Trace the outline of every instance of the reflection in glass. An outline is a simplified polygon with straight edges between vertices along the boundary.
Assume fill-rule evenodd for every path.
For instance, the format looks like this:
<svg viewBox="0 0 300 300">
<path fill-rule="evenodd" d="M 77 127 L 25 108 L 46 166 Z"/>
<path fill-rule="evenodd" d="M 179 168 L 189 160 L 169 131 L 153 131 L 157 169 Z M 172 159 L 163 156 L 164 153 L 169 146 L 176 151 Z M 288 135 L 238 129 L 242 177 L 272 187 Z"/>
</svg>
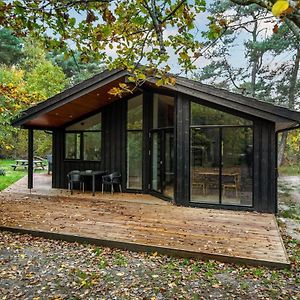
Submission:
<svg viewBox="0 0 300 300">
<path fill-rule="evenodd" d="M 101 113 L 99 113 L 97 114 L 92 116 L 74 124 L 66 128 L 67 131 L 86 131 L 101 130 Z"/>
<path fill-rule="evenodd" d="M 158 94 L 154 94 L 153 101 L 153 109 L 152 154 L 152 189 L 160 193 L 169 198 L 174 199 L 174 129 L 173 131 L 174 123 L 174 97 Z"/>
<path fill-rule="evenodd" d="M 157 132 L 156 132 L 152 134 L 152 189 L 156 191 L 161 192 L 161 183 L 160 185 L 161 179 L 160 175 L 161 171 L 161 158 L 160 154 L 161 152 L 160 141 L 161 139 L 159 137 Z"/>
<path fill-rule="evenodd" d="M 222 128 L 222 135 L 223 140 L 222 151 L 222 158 L 223 162 L 222 173 L 222 203 L 225 204 L 251 206 L 252 204 L 252 168 L 253 160 L 252 129 L 247 127 L 245 128 Z"/>
<path fill-rule="evenodd" d="M 252 125 L 252 122 L 243 118 L 241 118 L 225 112 L 208 107 L 199 104 L 194 102 L 191 102 L 191 125 Z"/>
<path fill-rule="evenodd" d="M 135 97 L 128 100 L 127 121 L 127 188 L 132 189 L 142 189 L 142 174 L 143 140 L 143 99 L 142 95 L 140 95 Z"/>
<path fill-rule="evenodd" d="M 172 199 L 174 198 L 174 146 L 173 148 L 174 142 L 174 136 L 173 132 L 167 131 L 163 134 L 164 144 L 164 169 L 163 184 L 162 188 L 163 186 L 162 194 Z"/>
<path fill-rule="evenodd" d="M 192 102 L 191 105 L 191 120 L 192 126 L 190 131 L 191 137 L 191 160 L 190 164 L 191 180 L 191 202 L 246 206 L 252 206 L 252 192 L 253 176 L 252 172 L 253 164 L 253 136 L 252 121 L 248 120 Z"/>
<path fill-rule="evenodd" d="M 219 147 L 220 143 L 219 138 L 219 128 L 198 128 L 191 130 L 191 202 L 219 203 L 219 164 L 220 166 Z"/>
<path fill-rule="evenodd" d="M 135 130 L 139 129 L 142 130 L 143 124 L 143 101 L 142 95 L 140 95 L 130 99 L 128 102 L 127 124 L 127 129 L 131 130 Z"/>
<path fill-rule="evenodd" d="M 66 128 L 66 131 L 74 131 L 66 133 L 66 138 L 65 159 L 81 159 L 89 161 L 100 161 L 101 159 L 101 112 L 78 122 Z M 81 155 L 81 148 L 84 151 Z"/>
<path fill-rule="evenodd" d="M 172 127 L 174 126 L 174 98 L 169 96 L 157 94 L 154 94 L 153 101 L 153 129 L 159 128 Z"/>
<path fill-rule="evenodd" d="M 100 161 L 101 159 L 101 132 L 84 132 L 83 135 L 83 145 L 84 149 L 83 154 L 83 158 L 84 160 L 95 161 Z"/>
<path fill-rule="evenodd" d="M 68 159 L 80 159 L 80 133 L 66 133 L 65 138 L 65 158 Z"/>
<path fill-rule="evenodd" d="M 133 189 L 141 189 L 142 187 L 142 131 L 129 131 L 127 135 L 127 187 Z"/>
</svg>

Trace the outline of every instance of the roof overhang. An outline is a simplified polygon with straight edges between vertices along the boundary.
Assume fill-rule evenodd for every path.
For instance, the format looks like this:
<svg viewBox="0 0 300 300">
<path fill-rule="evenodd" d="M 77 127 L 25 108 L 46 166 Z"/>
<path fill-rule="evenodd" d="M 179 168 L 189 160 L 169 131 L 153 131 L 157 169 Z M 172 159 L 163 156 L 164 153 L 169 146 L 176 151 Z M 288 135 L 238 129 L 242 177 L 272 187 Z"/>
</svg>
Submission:
<svg viewBox="0 0 300 300">
<path fill-rule="evenodd" d="M 256 99 L 222 89 L 218 88 L 185 78 L 180 77 L 176 79 L 176 84 L 173 86 L 167 86 L 167 89 L 175 92 L 184 94 L 189 96 L 193 99 L 200 99 L 205 102 L 215 106 L 227 108 L 247 115 L 269 121 L 275 123 L 275 131 L 281 131 L 294 129 L 299 127 L 300 123 L 300 112 L 295 111 Z M 155 81 L 150 81 L 153 86 Z"/>
<path fill-rule="evenodd" d="M 24 128 L 49 129 L 53 129 L 65 126 L 97 111 L 103 107 L 120 99 L 120 97 L 109 94 L 109 90 L 113 87 L 119 86 L 120 83 L 126 82 L 126 77 L 130 74 L 126 71 L 118 69 L 119 70 L 105 71 L 99 74 L 36 105 L 23 112 L 19 118 L 12 122 L 12 126 L 21 126 Z M 300 113 L 252 98 L 200 83 L 186 78 L 178 77 L 174 86 L 163 86 L 159 88 L 155 85 L 153 80 L 148 80 L 143 87 L 157 90 L 163 90 L 174 93 L 180 93 L 186 95 L 192 99 L 197 99 L 220 108 L 224 107 L 257 118 L 269 121 L 275 123 L 275 131 L 280 131 L 287 130 L 298 127 L 300 123 Z M 131 94 L 123 95 L 125 98 Z M 140 93 L 137 89 L 134 93 Z"/>
<path fill-rule="evenodd" d="M 120 99 L 118 96 L 114 96 L 108 93 L 111 88 L 120 85 L 118 84 L 125 81 L 125 77 L 128 73 L 126 71 L 118 70 L 106 71 L 87 80 L 50 98 L 49 99 L 34 106 L 23 112 L 19 118 L 13 121 L 12 126 L 21 126 L 24 128 L 49 129 L 54 129 L 63 126 L 92 113 L 111 103 Z"/>
</svg>

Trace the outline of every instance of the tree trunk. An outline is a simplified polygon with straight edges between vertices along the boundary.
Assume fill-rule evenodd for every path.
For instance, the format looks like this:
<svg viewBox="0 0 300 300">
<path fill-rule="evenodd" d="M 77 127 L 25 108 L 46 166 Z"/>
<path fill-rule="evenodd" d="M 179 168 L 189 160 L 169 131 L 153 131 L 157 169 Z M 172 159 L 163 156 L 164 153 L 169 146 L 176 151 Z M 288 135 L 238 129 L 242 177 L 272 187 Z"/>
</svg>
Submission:
<svg viewBox="0 0 300 300">
<path fill-rule="evenodd" d="M 284 131 L 281 136 L 281 137 L 278 147 L 278 166 L 281 166 L 283 162 L 284 158 L 284 154 L 286 145 L 287 138 L 288 136 L 288 132 L 286 131 Z"/>
<path fill-rule="evenodd" d="M 300 46 L 297 50 L 296 56 L 293 69 L 291 74 L 290 81 L 290 86 L 288 98 L 288 105 L 290 109 L 294 109 L 295 105 L 295 99 L 297 80 L 299 70 L 300 60 Z M 282 135 L 278 148 L 278 167 L 279 165 L 280 167 L 283 162 L 284 158 L 284 152 L 286 145 L 288 134 L 288 132 L 283 132 Z"/>
<path fill-rule="evenodd" d="M 258 69 L 258 63 L 259 55 L 257 50 L 254 45 L 254 49 L 253 49 L 251 54 L 250 55 L 252 61 L 251 80 L 251 96 L 254 97 L 255 97 L 256 91 L 256 80 Z M 254 24 L 254 28 L 252 32 L 252 38 L 253 46 L 257 40 L 257 35 L 258 23 L 256 19 L 256 17 L 253 13 L 253 19 L 255 20 Z"/>
</svg>

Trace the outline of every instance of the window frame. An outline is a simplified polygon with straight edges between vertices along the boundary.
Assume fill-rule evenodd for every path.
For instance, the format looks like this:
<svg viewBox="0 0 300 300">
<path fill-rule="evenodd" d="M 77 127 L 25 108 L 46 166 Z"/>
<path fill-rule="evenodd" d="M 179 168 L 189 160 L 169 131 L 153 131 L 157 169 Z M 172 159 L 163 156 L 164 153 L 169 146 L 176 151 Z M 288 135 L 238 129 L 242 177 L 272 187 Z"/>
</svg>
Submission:
<svg viewBox="0 0 300 300">
<path fill-rule="evenodd" d="M 126 187 L 126 191 L 135 192 L 139 192 L 143 191 L 144 187 L 143 188 L 144 165 L 143 161 L 144 153 L 144 129 L 145 125 L 144 114 L 145 107 L 144 102 L 144 94 L 140 94 L 127 99 L 126 108 L 125 129 L 126 134 L 125 141 L 125 153 L 126 151 L 125 157 L 126 165 L 125 163 L 126 177 L 125 185 Z M 142 145 L 141 153 L 142 157 L 142 183 L 140 188 L 133 188 L 128 186 L 129 175 L 128 168 L 128 133 L 141 133 Z M 128 123 L 129 105 L 129 101 L 135 98 L 136 97 L 141 97 L 142 111 L 142 123 L 140 128 L 128 128 Z"/>
<path fill-rule="evenodd" d="M 219 111 L 229 114 L 236 117 L 246 119 L 244 120 L 249 121 L 253 124 L 241 125 L 235 125 L 227 124 L 229 125 L 221 124 L 214 124 L 208 125 L 204 124 L 200 125 L 192 125 L 192 106 L 190 104 L 189 114 L 189 118 L 190 122 L 189 127 L 189 189 L 189 205 L 203 207 L 235 207 L 247 209 L 254 209 L 255 205 L 254 190 L 254 167 L 255 163 L 254 156 L 255 149 L 254 138 L 254 120 L 248 117 L 243 114 L 237 114 L 228 110 L 219 109 L 215 107 L 209 106 L 199 102 L 195 101 L 191 101 L 191 104 L 193 103 Z M 252 188 L 251 205 L 240 205 L 223 203 L 222 194 L 222 182 L 223 160 L 222 148 L 223 140 L 223 128 L 251 128 L 252 132 L 252 143 L 253 147 L 252 156 Z M 218 203 L 195 202 L 191 200 L 192 192 L 191 167 L 191 147 L 192 143 L 191 142 L 192 130 L 199 128 L 217 128 L 219 132 L 220 143 L 219 148 L 219 158 L 220 162 L 218 167 L 219 171 L 219 192 Z"/>
<path fill-rule="evenodd" d="M 103 129 L 103 121 L 102 112 L 98 112 L 90 116 L 86 117 L 82 120 L 78 120 L 72 124 L 71 124 L 67 126 L 71 126 L 79 122 L 83 121 L 100 113 L 101 113 L 101 119 L 100 124 L 101 122 L 101 130 L 67 130 L 67 127 L 64 128 L 64 161 L 74 161 L 93 162 L 101 162 L 102 160 L 103 132 L 102 127 Z M 100 134 L 100 160 L 85 160 L 84 157 L 84 133 L 88 133 L 90 132 L 95 132 Z M 66 135 L 69 133 L 75 133 L 80 134 L 80 153 L 79 158 L 71 159 L 73 158 L 67 158 L 66 155 Z"/>
</svg>

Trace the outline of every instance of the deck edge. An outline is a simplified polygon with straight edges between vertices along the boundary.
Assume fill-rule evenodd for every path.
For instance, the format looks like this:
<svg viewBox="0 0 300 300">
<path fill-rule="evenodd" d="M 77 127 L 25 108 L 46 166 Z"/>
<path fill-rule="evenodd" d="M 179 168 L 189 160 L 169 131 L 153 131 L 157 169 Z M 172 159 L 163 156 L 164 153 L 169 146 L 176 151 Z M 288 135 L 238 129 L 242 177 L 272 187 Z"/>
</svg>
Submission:
<svg viewBox="0 0 300 300">
<path fill-rule="evenodd" d="M 275 226 L 277 230 L 280 241 L 281 244 L 284 250 L 285 257 L 288 263 L 291 264 L 288 254 L 285 247 L 283 239 L 281 234 L 280 229 L 278 225 L 277 220 L 275 215 L 272 215 L 275 225 Z"/>
<path fill-rule="evenodd" d="M 69 234 L 44 231 L 22 228 L 4 226 L 0 226 L 0 231 L 5 231 L 23 234 L 29 234 L 33 236 L 45 238 L 49 239 L 92 244 L 112 248 L 116 248 L 138 252 L 145 252 L 150 253 L 157 252 L 161 254 L 179 257 L 196 258 L 206 260 L 215 260 L 221 262 L 239 264 L 253 266 L 263 266 L 277 269 L 290 268 L 290 262 L 286 255 L 287 263 L 267 261 L 268 260 L 257 260 L 246 258 L 229 256 L 218 254 L 214 254 L 176 249 L 166 247 L 149 245 L 120 241 L 108 240 Z M 286 250 L 281 239 L 282 245 L 286 254 Z"/>
</svg>

